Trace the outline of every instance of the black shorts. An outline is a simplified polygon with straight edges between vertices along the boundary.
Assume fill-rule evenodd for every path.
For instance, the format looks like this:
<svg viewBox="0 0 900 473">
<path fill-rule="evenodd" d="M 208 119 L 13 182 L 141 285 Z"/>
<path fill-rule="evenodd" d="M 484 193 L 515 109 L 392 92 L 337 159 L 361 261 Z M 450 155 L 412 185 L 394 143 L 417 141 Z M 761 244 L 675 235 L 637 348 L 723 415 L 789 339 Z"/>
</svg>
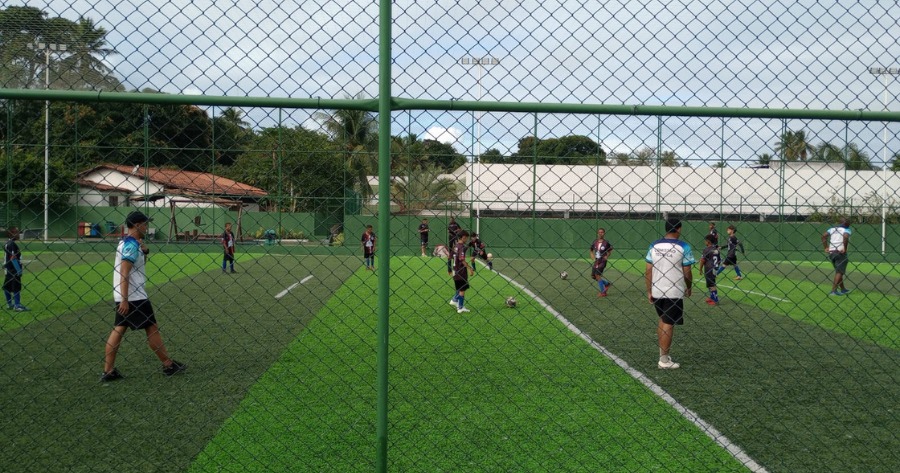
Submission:
<svg viewBox="0 0 900 473">
<path fill-rule="evenodd" d="M 737 264 L 737 259 L 736 254 L 729 254 L 724 258 L 723 265 L 730 265 L 732 266 Z"/>
<path fill-rule="evenodd" d="M 364 250 L 364 258 L 370 258 L 374 257 L 374 251 Z"/>
<path fill-rule="evenodd" d="M 829 258 L 833 265 L 836 272 L 845 275 L 849 260 L 846 253 L 834 252 L 829 253 Z"/>
<path fill-rule="evenodd" d="M 705 273 L 705 277 L 706 287 L 708 288 L 715 287 L 716 285 L 716 272 L 714 271 L 706 271 Z"/>
<path fill-rule="evenodd" d="M 591 271 L 592 278 L 596 279 L 602 276 L 605 270 L 607 264 L 607 260 L 595 261 L 592 267 L 592 273 Z"/>
<path fill-rule="evenodd" d="M 467 278 L 465 279 L 460 279 L 454 278 L 455 288 L 458 291 L 464 291 L 468 289 L 469 289 L 469 284 Z"/>
<path fill-rule="evenodd" d="M 7 272 L 4 279 L 3 288 L 4 291 L 14 293 L 21 292 L 22 288 L 21 275 L 18 275 Z"/>
<path fill-rule="evenodd" d="M 428 242 L 428 236 L 421 236 L 420 239 L 421 246 L 427 246 Z"/>
<path fill-rule="evenodd" d="M 683 299 L 676 299 L 658 298 L 653 300 L 656 311 L 661 321 L 666 324 L 673 325 L 684 325 L 683 312 Z"/>
<path fill-rule="evenodd" d="M 119 314 L 118 309 L 119 303 L 115 303 L 116 314 L 114 326 L 123 326 L 134 330 L 147 328 L 157 323 L 150 300 L 129 301 L 129 312 L 125 315 Z"/>
<path fill-rule="evenodd" d="M 223 256 L 223 260 L 226 262 L 233 262 L 234 260 L 234 255 L 228 252 L 225 252 Z"/>
</svg>

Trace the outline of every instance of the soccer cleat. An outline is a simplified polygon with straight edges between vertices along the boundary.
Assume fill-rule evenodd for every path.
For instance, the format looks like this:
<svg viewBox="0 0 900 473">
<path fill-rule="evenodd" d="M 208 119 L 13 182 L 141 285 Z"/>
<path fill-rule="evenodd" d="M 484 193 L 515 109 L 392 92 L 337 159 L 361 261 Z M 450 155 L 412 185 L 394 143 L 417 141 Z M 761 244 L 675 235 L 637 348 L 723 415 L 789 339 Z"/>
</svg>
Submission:
<svg viewBox="0 0 900 473">
<path fill-rule="evenodd" d="M 661 369 L 678 369 L 680 366 L 680 364 L 673 361 L 672 362 L 671 358 L 667 361 L 658 361 L 658 368 Z"/>
<path fill-rule="evenodd" d="M 743 277 L 742 276 L 738 276 L 734 278 L 735 281 L 739 281 L 743 279 Z"/>
<path fill-rule="evenodd" d="M 607 291 L 605 290 L 606 291 L 602 291 L 599 295 L 599 297 L 607 297 L 608 295 Z"/>
<path fill-rule="evenodd" d="M 26 307 L 22 305 L 17 305 L 13 307 L 16 312 L 23 312 L 28 311 L 30 310 Z"/>
<path fill-rule="evenodd" d="M 840 294 L 843 295 L 849 294 L 852 291 L 849 289 L 845 289 L 841 291 Z"/>
<path fill-rule="evenodd" d="M 171 376 L 180 372 L 185 371 L 187 366 L 174 360 L 172 360 L 172 364 L 169 366 L 164 366 L 162 371 L 165 376 Z"/>
<path fill-rule="evenodd" d="M 119 380 L 125 378 L 115 367 L 112 371 L 103 373 L 100 378 L 100 382 L 109 382 Z"/>
<path fill-rule="evenodd" d="M 714 302 L 711 298 L 707 297 L 705 300 L 706 303 Z"/>
<path fill-rule="evenodd" d="M 715 306 L 719 304 L 717 302 L 710 299 L 709 298 L 706 302 L 707 304 L 711 306 Z"/>
<path fill-rule="evenodd" d="M 844 294 L 835 291 L 831 291 L 829 294 L 829 296 L 841 296 Z"/>
<path fill-rule="evenodd" d="M 455 300 L 451 299 L 449 302 L 449 305 L 454 306 L 452 307 L 458 308 L 458 304 Z"/>
<path fill-rule="evenodd" d="M 237 272 L 233 269 L 232 269 L 229 271 L 233 274 Z"/>
<path fill-rule="evenodd" d="M 468 308 L 464 307 L 457 309 L 457 313 L 469 313 L 470 311 Z"/>
</svg>

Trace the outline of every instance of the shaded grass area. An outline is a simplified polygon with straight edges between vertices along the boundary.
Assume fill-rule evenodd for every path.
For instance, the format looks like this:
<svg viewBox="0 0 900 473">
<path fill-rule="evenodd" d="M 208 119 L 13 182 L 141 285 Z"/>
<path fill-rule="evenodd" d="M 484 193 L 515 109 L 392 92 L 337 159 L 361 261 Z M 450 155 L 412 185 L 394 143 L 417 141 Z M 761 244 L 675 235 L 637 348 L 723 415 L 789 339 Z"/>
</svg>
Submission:
<svg viewBox="0 0 900 473">
<path fill-rule="evenodd" d="M 597 299 L 595 285 L 586 275 L 587 261 L 552 261 L 510 260 L 503 272 L 526 283 L 586 333 L 644 373 L 742 447 L 771 471 L 862 471 L 885 472 L 900 471 L 900 416 L 895 405 L 900 392 L 900 351 L 876 344 L 890 339 L 864 332 L 836 330 L 844 326 L 835 315 L 832 325 L 821 323 L 829 318 L 792 303 L 775 304 L 764 297 L 728 291 L 719 307 L 707 307 L 699 290 L 686 303 L 686 324 L 676 329 L 672 356 L 683 365 L 679 371 L 665 372 L 653 369 L 657 356 L 655 327 L 657 320 L 653 307 L 646 302 L 642 261 L 617 260 L 606 274 L 614 283 L 608 298 Z M 764 293 L 769 290 L 799 301 L 811 301 L 812 286 L 798 285 L 795 279 L 750 271 L 749 277 L 736 286 Z M 884 301 L 867 308 L 866 301 L 894 300 L 877 293 L 861 293 L 840 301 L 841 317 L 858 319 L 860 327 L 868 317 L 876 321 L 888 320 L 888 330 L 896 330 L 895 312 L 882 312 Z M 563 282 L 557 275 L 561 271 L 580 275 Z M 816 312 L 825 312 L 829 306 L 810 303 Z"/>
<path fill-rule="evenodd" d="M 16 329 L 38 320 L 42 320 L 88 307 L 105 300 L 112 301 L 112 285 L 114 254 L 84 253 L 79 254 L 44 252 L 32 255 L 23 278 L 22 302 L 31 310 L 18 313 L 7 311 L 8 317 L 0 317 L 0 333 Z M 221 254 L 176 254 L 152 253 L 147 263 L 148 288 L 216 269 L 220 269 Z M 239 265 L 262 255 L 240 254 L 236 258 Z"/>
<path fill-rule="evenodd" d="M 483 269 L 471 279 L 473 288 L 465 294 L 470 314 L 458 314 L 447 302 L 453 292 L 443 259 L 396 258 L 394 263 L 390 344 L 389 466 L 392 471 L 743 471 L 743 466 L 656 396 L 567 329 L 550 314 L 497 275 Z M 373 471 L 375 459 L 375 430 L 376 274 L 359 270 L 329 301 L 310 324 L 252 389 L 234 414 L 193 464 L 190 471 Z M 517 309 L 504 308 L 506 296 L 515 296 L 520 303 Z"/>
<path fill-rule="evenodd" d="M 0 407 L 0 471 L 183 472 L 245 395 L 247 390 L 306 325 L 331 294 L 356 267 L 356 261 L 344 258 L 267 256 L 238 262 L 238 274 L 222 274 L 219 268 L 206 272 L 194 272 L 177 254 L 167 263 L 157 254 L 152 257 L 159 273 L 188 274 L 192 276 L 159 283 L 149 291 L 166 344 L 173 357 L 188 364 L 188 372 L 168 379 L 162 376 L 158 360 L 144 344 L 144 332 L 128 332 L 116 363 L 127 379 L 109 384 L 98 383 L 105 343 L 114 315 L 106 293 L 105 301 L 31 323 L 20 329 L 0 335 L 0 379 L 4 379 Z M 276 301 L 274 296 L 309 274 L 315 277 Z M 104 277 L 104 294 L 112 282 Z M 195 253 L 188 258 L 196 262 L 202 261 Z"/>
</svg>

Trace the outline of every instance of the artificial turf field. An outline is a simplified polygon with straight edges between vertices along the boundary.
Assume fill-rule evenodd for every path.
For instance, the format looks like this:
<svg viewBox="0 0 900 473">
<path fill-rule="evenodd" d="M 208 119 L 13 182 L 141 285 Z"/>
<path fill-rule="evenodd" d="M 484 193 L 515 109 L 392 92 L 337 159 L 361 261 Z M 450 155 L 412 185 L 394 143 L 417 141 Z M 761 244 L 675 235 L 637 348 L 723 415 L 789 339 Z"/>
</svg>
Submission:
<svg viewBox="0 0 900 473">
<path fill-rule="evenodd" d="M 34 310 L 24 314 L 5 312 L 0 320 L 0 372 L 3 378 L 0 471 L 370 471 L 374 469 L 376 274 L 362 270 L 359 257 L 243 253 L 235 275 L 221 273 L 217 253 L 153 253 L 148 264 L 152 297 L 170 353 L 190 366 L 186 374 L 164 379 L 140 332 L 128 334 L 117 364 L 127 379 L 107 385 L 98 384 L 103 345 L 111 324 L 111 264 L 107 253 L 27 253 L 25 302 Z M 900 275 L 891 265 L 852 265 L 848 279 L 855 291 L 845 298 L 826 298 L 831 269 L 815 263 L 744 263 L 744 281 L 719 280 L 723 301 L 719 307 L 706 307 L 699 292 L 687 303 L 687 324 L 677 329 L 672 356 L 684 366 L 673 373 L 656 370 L 655 314 L 643 297 L 642 261 L 617 259 L 606 275 L 615 282 L 609 298 L 597 300 L 583 261 L 498 259 L 496 269 L 535 293 L 586 334 L 631 365 L 728 438 L 769 471 L 900 471 L 900 420 L 895 407 L 900 376 L 898 303 Z M 453 290 L 441 259 L 393 258 L 390 358 L 389 466 L 394 471 L 742 471 L 740 463 L 666 403 L 575 334 L 530 297 L 496 274 L 480 269 L 466 298 L 472 313 L 460 315 L 446 304 Z M 520 307 L 507 310 L 502 301 L 514 294 Z M 557 276 L 563 269 L 571 275 L 565 282 Z M 286 288 L 306 280 L 277 299 Z"/>
</svg>

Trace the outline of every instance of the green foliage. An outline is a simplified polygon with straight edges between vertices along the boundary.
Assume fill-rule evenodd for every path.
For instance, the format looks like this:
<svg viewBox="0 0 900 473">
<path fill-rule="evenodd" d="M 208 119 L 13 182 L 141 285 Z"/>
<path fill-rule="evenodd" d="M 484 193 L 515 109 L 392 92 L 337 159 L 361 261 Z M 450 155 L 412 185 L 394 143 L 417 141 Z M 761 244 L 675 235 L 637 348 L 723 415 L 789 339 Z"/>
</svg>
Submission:
<svg viewBox="0 0 900 473">
<path fill-rule="evenodd" d="M 783 133 L 779 140 L 775 145 L 775 151 L 780 155 L 782 160 L 789 161 L 806 161 L 808 154 L 814 151 L 814 147 L 808 140 L 805 131 L 794 131 L 790 130 Z"/>
<path fill-rule="evenodd" d="M 579 164 L 588 165 L 607 165 L 606 153 L 599 145 L 589 137 L 577 135 L 570 135 L 558 138 L 540 139 L 530 136 L 520 139 L 518 145 L 518 150 L 502 162 L 512 163 L 560 164 L 575 165 Z"/>
<path fill-rule="evenodd" d="M 349 173 L 355 181 L 355 186 L 363 197 L 368 197 L 372 195 L 372 189 L 368 182 L 367 175 L 374 174 L 377 167 L 377 138 L 378 124 L 374 115 L 370 112 L 358 110 L 333 110 L 326 112 L 318 112 L 313 116 L 321 122 L 324 129 L 332 141 L 336 143 L 343 154 L 343 160 Z M 347 96 L 346 98 L 361 99 L 365 97 L 362 92 L 353 97 Z"/>
<path fill-rule="evenodd" d="M 452 145 L 429 139 L 419 140 L 417 135 L 411 134 L 405 136 L 395 136 L 391 138 L 391 159 L 392 171 L 395 175 L 404 173 L 411 167 L 419 167 L 431 165 L 437 166 L 444 172 L 451 172 L 465 163 L 465 157 L 454 149 Z"/>
<path fill-rule="evenodd" d="M 391 185 L 391 201 L 400 208 L 399 213 L 416 213 L 424 209 L 435 208 L 449 201 L 458 200 L 459 196 L 459 190 L 455 181 L 449 178 L 439 178 L 442 171 L 437 165 L 429 165 L 424 167 L 416 167 L 409 170 L 405 177 L 396 178 Z"/>
</svg>

